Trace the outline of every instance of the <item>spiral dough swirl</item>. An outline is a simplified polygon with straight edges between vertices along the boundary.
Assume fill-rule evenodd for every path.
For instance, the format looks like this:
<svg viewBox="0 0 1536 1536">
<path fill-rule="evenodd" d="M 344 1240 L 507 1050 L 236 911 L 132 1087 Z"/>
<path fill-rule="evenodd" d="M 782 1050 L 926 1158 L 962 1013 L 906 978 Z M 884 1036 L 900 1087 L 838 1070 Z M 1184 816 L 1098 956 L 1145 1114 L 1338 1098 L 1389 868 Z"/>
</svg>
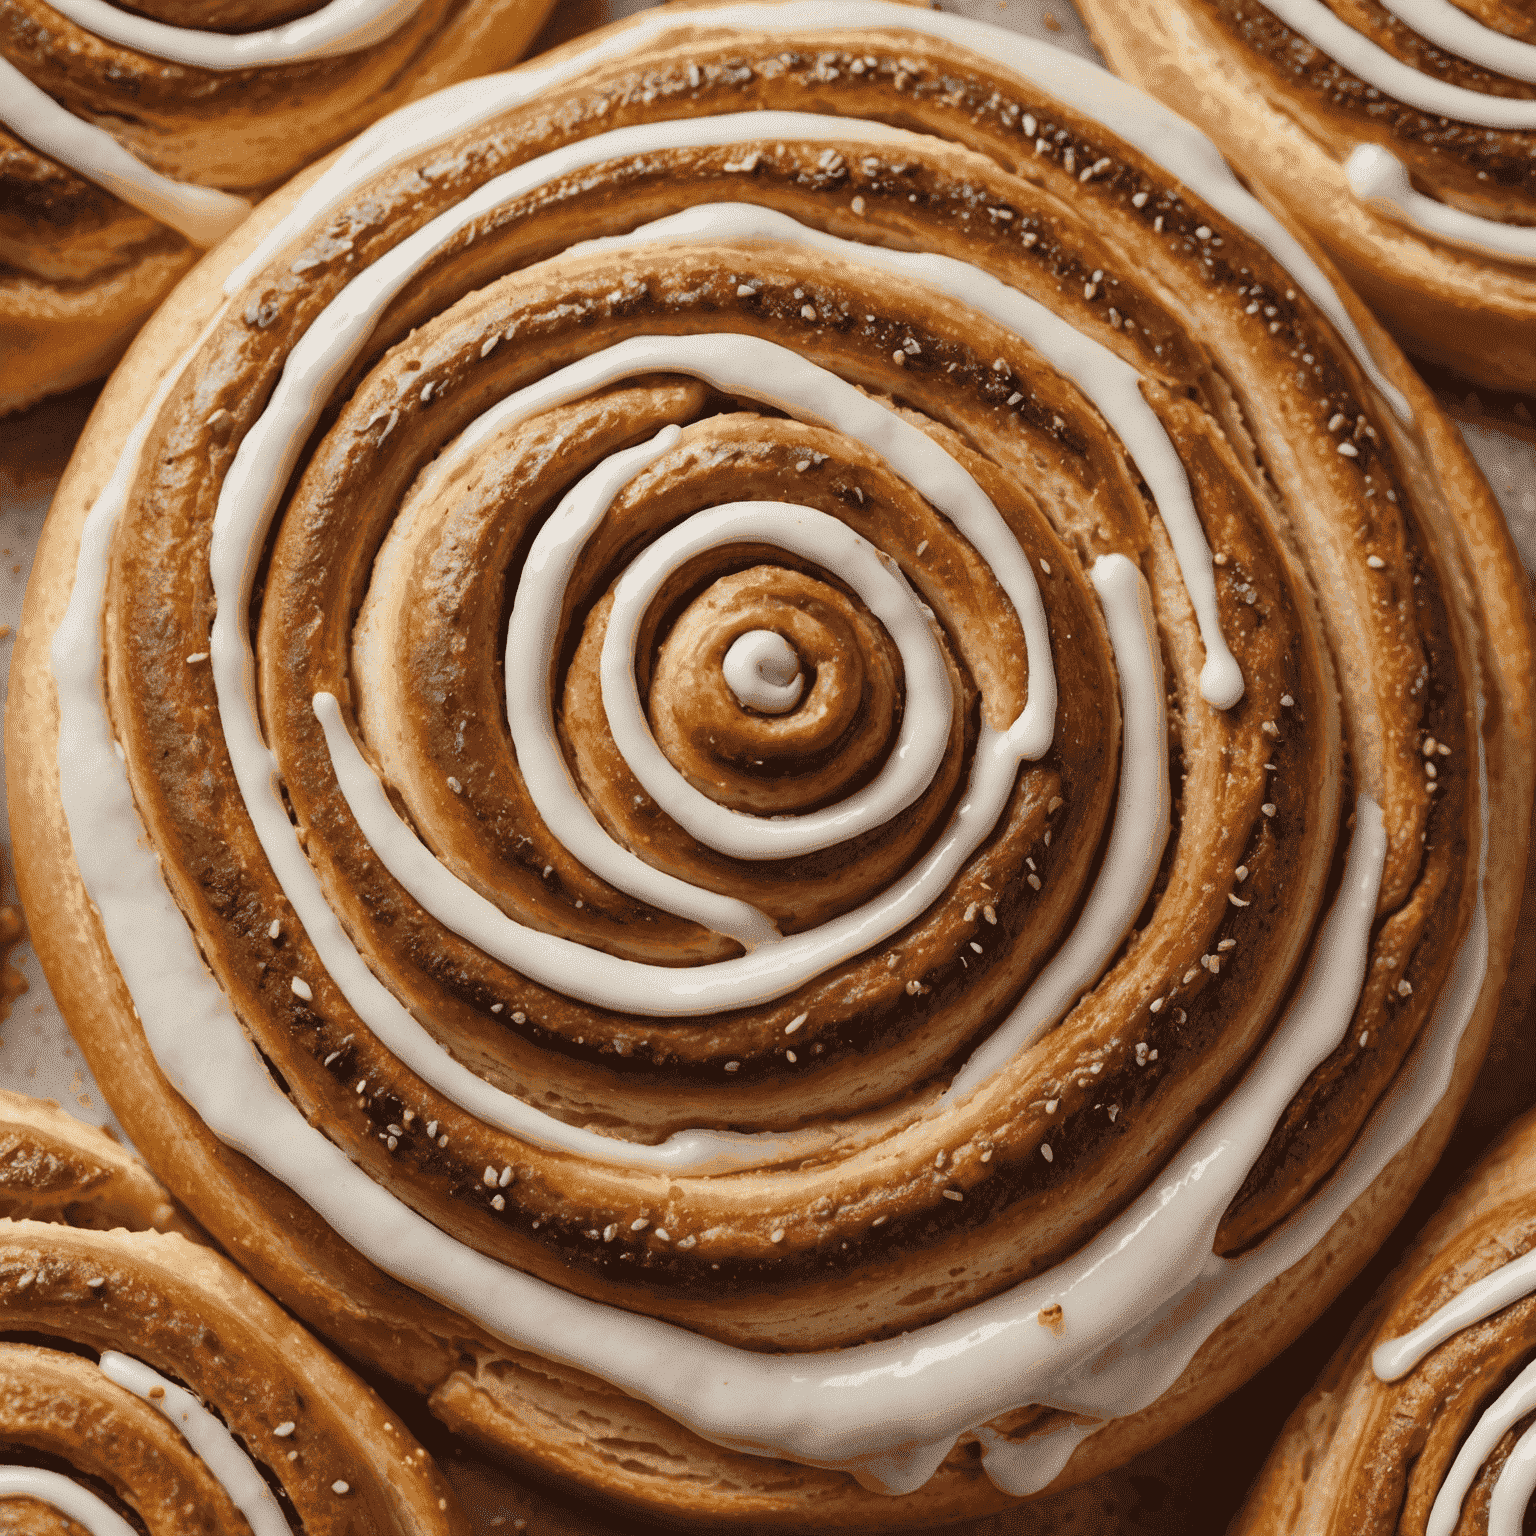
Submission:
<svg viewBox="0 0 1536 1536">
<path fill-rule="evenodd" d="M 1487 956 L 1478 668 L 1451 547 L 1399 459 L 1414 427 L 1323 275 L 1190 131 L 1093 69 L 979 25 L 876 1 L 655 13 L 525 70 L 450 92 L 362 137 L 242 254 L 198 340 L 165 377 L 90 514 L 69 609 L 53 640 L 65 806 L 78 860 L 157 1063 L 200 1118 L 369 1262 L 497 1347 L 608 1382 L 718 1447 L 850 1472 L 867 1487 L 911 1493 L 971 1452 L 1010 1494 L 1043 1487 L 1093 1429 L 1157 1397 L 1225 1318 L 1320 1239 L 1429 1114 L 1479 992 Z M 1185 1323 L 1158 1332 L 1158 1309 L 1183 1292 Z"/>
</svg>

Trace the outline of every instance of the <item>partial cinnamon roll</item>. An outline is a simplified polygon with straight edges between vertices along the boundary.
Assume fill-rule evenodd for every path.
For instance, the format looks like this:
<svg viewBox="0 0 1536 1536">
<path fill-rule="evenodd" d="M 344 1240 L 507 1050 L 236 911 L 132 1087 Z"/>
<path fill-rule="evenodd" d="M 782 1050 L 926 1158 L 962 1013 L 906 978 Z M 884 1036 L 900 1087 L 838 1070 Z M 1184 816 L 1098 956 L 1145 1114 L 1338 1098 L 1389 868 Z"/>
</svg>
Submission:
<svg viewBox="0 0 1536 1536">
<path fill-rule="evenodd" d="M 237 0 L 211 8 L 154 0 L 129 10 L 103 0 L 6 0 L 0 7 L 0 329 L 5 367 L 0 382 L 0 415 L 103 375 L 116 361 L 129 339 L 200 254 L 240 224 L 256 199 L 397 106 L 520 58 L 551 8 L 551 0 Z"/>
<path fill-rule="evenodd" d="M 1485 1046 L 1518 912 L 1531 792 L 1528 595 L 1497 510 L 1444 418 L 1367 316 L 1184 124 L 1097 69 L 989 28 L 905 6 L 791 4 L 654 12 L 364 136 L 337 167 L 281 196 L 192 276 L 125 363 L 61 490 L 34 576 L 8 726 L 25 900 L 61 1002 L 131 1135 L 209 1229 L 318 1329 L 424 1392 L 447 1423 L 558 1478 L 681 1520 L 856 1528 L 948 1520 L 1113 1467 L 1204 1409 L 1297 1333 L 1372 1250 L 1438 1152 Z M 1151 216 L 1191 239 L 1145 238 Z"/>
<path fill-rule="evenodd" d="M 1234 1529 L 1247 1535 L 1270 1531 L 1477 1533 L 1505 1536 L 1526 1529 L 1536 1480 L 1536 1442 L 1530 1434 L 1536 1403 L 1536 1116 L 1528 1115 L 1512 1127 L 1441 1209 L 1372 1301 L 1314 1390 L 1293 1414 Z"/>
<path fill-rule="evenodd" d="M 6 1530 L 114 1535 L 206 1532 L 263 1536 L 360 1531 L 416 1536 L 467 1531 L 445 1481 L 422 1449 L 375 1395 L 218 1253 L 147 1170 L 102 1133 L 75 1122 L 50 1103 L 0 1091 L 0 1521 Z"/>
<path fill-rule="evenodd" d="M 1514 4 L 1461 5 L 1442 0 L 1184 0 L 1151 8 L 1083 0 L 1080 8 L 1102 53 L 1116 71 L 1171 105 L 1204 130 L 1251 185 L 1315 236 L 1351 283 L 1413 353 L 1494 388 L 1529 392 L 1536 384 L 1536 37 L 1527 13 Z"/>
</svg>

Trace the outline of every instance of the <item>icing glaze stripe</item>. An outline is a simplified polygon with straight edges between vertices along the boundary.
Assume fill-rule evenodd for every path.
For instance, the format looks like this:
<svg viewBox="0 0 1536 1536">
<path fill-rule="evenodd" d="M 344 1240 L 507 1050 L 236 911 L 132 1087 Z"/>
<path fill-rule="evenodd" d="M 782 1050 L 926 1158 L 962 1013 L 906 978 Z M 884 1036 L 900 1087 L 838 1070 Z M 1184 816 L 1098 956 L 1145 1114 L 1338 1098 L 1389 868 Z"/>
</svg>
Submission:
<svg viewBox="0 0 1536 1536">
<path fill-rule="evenodd" d="M 423 0 L 332 0 L 310 13 L 272 28 L 237 34 L 204 31 L 162 23 L 124 10 L 106 0 L 49 0 L 50 7 L 83 29 L 107 41 L 168 62 L 213 71 L 226 71 L 294 63 L 358 51 L 388 38 L 416 13 Z"/>
<path fill-rule="evenodd" d="M 738 4 L 689 10 L 686 23 L 780 33 L 792 29 L 889 29 L 927 34 L 970 48 L 997 69 L 1040 88 L 1119 135 L 1271 251 L 1331 324 L 1401 420 L 1412 420 L 1406 397 L 1381 372 L 1336 290 L 1294 236 L 1239 183 L 1210 141 L 1184 119 L 1097 66 L 1062 50 L 985 23 L 882 0 L 787 0 L 782 4 Z M 620 57 L 675 28 L 679 18 L 657 10 L 557 64 L 531 65 L 456 86 L 391 114 L 360 135 L 226 279 L 225 292 L 232 295 L 254 278 L 285 245 L 372 175 L 505 112 L 607 60 Z M 856 137 L 856 119 L 838 118 L 834 137 Z"/>
<path fill-rule="evenodd" d="M 1502 1394 L 1486 1409 L 1462 1445 L 1438 1493 L 1426 1526 L 1426 1536 L 1452 1536 L 1459 1521 L 1461 1506 L 1477 1475 L 1501 1439 L 1518 1421 L 1536 1409 L 1536 1362 L 1527 1366 Z M 1520 1536 L 1527 1503 L 1536 1487 L 1536 1438 L 1529 1430 L 1517 1444 L 1498 1476 L 1489 1503 L 1488 1536 Z"/>
<path fill-rule="evenodd" d="M 1167 738 L 1166 694 L 1156 627 L 1148 592 L 1130 562 L 1118 556 L 1097 560 L 1091 575 L 1103 605 L 1120 676 L 1124 742 L 1117 802 L 1106 849 L 1087 902 L 1063 942 L 1016 1005 L 965 1063 L 943 1098 L 955 1100 L 978 1087 L 1058 1021 L 1111 960 L 1142 907 L 1155 880 L 1170 828 L 1171 795 L 1166 758 L 1156 745 Z M 1140 643 L 1131 637 L 1139 627 Z"/>
<path fill-rule="evenodd" d="M 1536 46 L 1516 40 L 1482 24 L 1473 16 L 1448 0 L 1383 0 L 1388 9 L 1422 37 L 1450 53 L 1502 75 L 1530 83 L 1536 83 Z"/>
<path fill-rule="evenodd" d="M 1202 695 L 1217 708 L 1234 707 L 1244 692 L 1242 673 L 1222 634 L 1217 608 L 1212 554 L 1196 512 L 1187 474 L 1163 426 L 1140 393 L 1139 371 L 1037 302 L 986 273 L 948 256 L 896 251 L 820 233 L 777 211 L 748 204 L 702 205 L 640 227 L 628 235 L 583 242 L 570 253 L 627 249 L 636 243 L 658 241 L 783 241 L 895 273 L 940 290 L 1010 329 L 1076 385 L 1114 429 L 1147 484 L 1167 528 L 1208 656 L 1201 675 Z M 1038 612 L 1004 572 L 1004 585 L 1028 627 Z M 1023 754 L 1035 759 L 1037 733 L 1020 724 L 1031 744 Z M 971 538 L 990 558 L 995 550 L 972 534 Z M 780 136 L 771 129 L 761 137 Z"/>
<path fill-rule="evenodd" d="M 252 205 L 245 199 L 219 190 L 175 181 L 160 175 L 121 146 L 110 133 L 69 113 L 5 59 L 0 57 L 0 120 L 40 152 L 75 170 L 125 202 L 176 230 L 196 245 L 207 247 L 217 243 L 246 217 Z"/>
<path fill-rule="evenodd" d="M 942 656 L 919 600 L 898 570 L 890 569 L 875 548 L 836 519 L 807 507 L 766 501 L 723 504 L 693 517 L 648 547 L 618 582 L 601 660 L 604 707 L 613 736 L 632 773 L 661 808 L 702 844 L 739 858 L 781 858 L 824 849 L 886 823 L 919 799 L 942 763 L 949 737 L 952 691 Z M 834 572 L 855 591 L 895 641 L 905 669 L 906 701 L 898 737 L 886 764 L 871 783 L 843 801 L 817 812 L 769 818 L 733 811 L 709 799 L 685 780 L 657 745 L 646 719 L 635 676 L 636 645 L 645 614 L 662 583 L 681 561 L 724 544 L 753 540 L 774 544 Z"/>
<path fill-rule="evenodd" d="M 1453 85 L 1427 75 L 1401 61 L 1353 29 L 1319 0 L 1265 0 L 1265 7 L 1291 28 L 1369 85 L 1403 103 L 1430 114 L 1490 128 L 1522 131 L 1536 130 L 1536 101 L 1496 97 Z M 1504 38 L 1503 47 L 1512 48 L 1519 46 Z"/>
<path fill-rule="evenodd" d="M 47 1505 L 81 1526 L 92 1536 L 137 1536 L 132 1526 L 92 1491 L 62 1474 L 41 1468 L 22 1466 L 0 1466 L 0 1499 L 30 1498 Z"/>
<path fill-rule="evenodd" d="M 1465 1289 L 1408 1334 L 1381 1343 L 1371 1355 L 1373 1373 L 1383 1382 L 1396 1382 L 1416 1367 L 1431 1351 L 1460 1332 L 1536 1291 L 1536 1249 L 1497 1269 Z"/>
<path fill-rule="evenodd" d="M 1373 143 L 1356 146 L 1345 163 L 1345 172 L 1355 196 L 1383 213 L 1432 234 L 1453 245 L 1523 264 L 1536 264 L 1536 229 L 1502 223 L 1457 209 L 1414 190 L 1406 166 L 1389 150 Z"/>
<path fill-rule="evenodd" d="M 103 1352 L 98 1364 L 106 1377 L 147 1402 L 174 1424 L 250 1525 L 252 1536 L 291 1536 L 288 1522 L 264 1478 L 231 1433 L 194 1395 L 133 1358 L 116 1351 Z"/>
</svg>

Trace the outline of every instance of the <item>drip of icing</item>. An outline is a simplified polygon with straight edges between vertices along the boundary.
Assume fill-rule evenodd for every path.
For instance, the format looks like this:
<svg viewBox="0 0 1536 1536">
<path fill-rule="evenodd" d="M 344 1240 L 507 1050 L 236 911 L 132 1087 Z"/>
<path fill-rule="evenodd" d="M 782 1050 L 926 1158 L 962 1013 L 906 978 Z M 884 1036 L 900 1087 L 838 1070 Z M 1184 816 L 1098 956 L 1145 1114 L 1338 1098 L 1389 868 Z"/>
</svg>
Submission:
<svg viewBox="0 0 1536 1536">
<path fill-rule="evenodd" d="M 170 1381 L 142 1363 L 117 1351 L 103 1352 L 99 1362 L 103 1375 L 146 1401 L 173 1423 L 249 1524 L 253 1536 L 291 1536 L 289 1524 L 264 1478 L 228 1429 L 190 1392 Z"/>
<path fill-rule="evenodd" d="M 225 34 L 175 26 L 130 13 L 105 0 L 50 0 L 51 8 L 99 38 L 156 58 L 209 71 L 226 71 L 289 64 L 359 51 L 389 37 L 416 13 L 423 0 L 331 0 L 317 10 L 276 27 L 240 34 Z"/>
<path fill-rule="evenodd" d="M 764 714 L 779 715 L 791 712 L 799 702 L 805 686 L 799 658 L 791 642 L 775 631 L 758 629 L 746 632 L 733 641 L 722 660 L 722 674 L 733 695 L 742 706 Z"/>
<path fill-rule="evenodd" d="M 1469 1286 L 1408 1334 L 1380 1343 L 1371 1354 L 1372 1371 L 1380 1381 L 1391 1383 L 1408 1374 L 1434 1349 L 1458 1333 L 1536 1291 L 1536 1250 L 1530 1251 Z"/>
<path fill-rule="evenodd" d="M 0 58 L 0 120 L 38 151 L 71 168 L 131 206 L 179 232 L 195 245 L 206 247 L 216 244 L 248 215 L 252 206 L 246 199 L 215 189 L 179 182 L 160 175 L 129 152 L 107 131 L 73 116 L 5 59 Z"/>
<path fill-rule="evenodd" d="M 1536 229 L 1505 224 L 1460 210 L 1419 193 L 1413 188 L 1405 165 L 1389 150 L 1377 144 L 1357 145 L 1345 163 L 1345 172 L 1355 196 L 1380 211 L 1434 235 L 1448 243 L 1523 264 L 1536 264 Z"/>
<path fill-rule="evenodd" d="M 92 1536 L 136 1536 L 134 1528 L 91 1490 L 60 1473 L 28 1466 L 0 1466 L 0 1499 L 30 1498 L 53 1508 L 85 1529 Z"/>
<path fill-rule="evenodd" d="M 1320 0 L 1265 0 L 1266 6 L 1278 19 L 1370 86 L 1388 96 L 1428 114 L 1490 128 L 1523 131 L 1536 130 L 1536 101 L 1497 97 L 1450 84 L 1426 74 L 1400 60 L 1352 28 Z M 1502 47 L 1513 49 L 1520 46 L 1508 39 L 1500 39 Z"/>
<path fill-rule="evenodd" d="M 1521 1419 L 1536 1409 L 1536 1361 L 1526 1367 L 1485 1411 L 1464 1442 L 1435 1499 L 1425 1528 L 1426 1536 L 1452 1536 L 1459 1522 L 1462 1504 L 1480 1470 L 1504 1435 Z M 1495 1483 L 1489 1506 L 1488 1536 L 1520 1536 L 1525 1511 L 1536 1485 L 1536 1435 L 1528 1430 L 1511 1452 Z"/>
<path fill-rule="evenodd" d="M 618 581 L 601 659 L 602 697 L 614 740 L 631 771 L 662 810 L 704 845 L 739 859 L 781 859 L 826 849 L 881 826 L 921 798 L 944 759 L 951 729 L 952 692 L 944 660 L 920 602 L 891 560 L 837 519 L 808 507 L 768 502 L 730 503 L 700 512 L 652 543 Z M 708 799 L 675 770 L 652 736 L 636 684 L 635 651 L 641 624 L 660 587 L 678 565 L 710 549 L 741 542 L 769 543 L 832 571 L 858 595 L 896 643 L 905 671 L 905 705 L 897 740 L 881 770 L 866 787 L 833 806 L 812 813 L 769 818 L 735 812 Z M 758 630 L 771 643 L 765 655 L 795 679 L 778 687 L 798 698 L 798 659 L 781 636 Z"/>
<path fill-rule="evenodd" d="M 1422 37 L 1450 53 L 1509 78 L 1536 84 L 1536 46 L 1516 40 L 1484 25 L 1450 0 L 1384 0 L 1386 7 Z"/>
<path fill-rule="evenodd" d="M 747 29 L 774 35 L 793 30 L 891 29 L 931 35 L 973 50 L 996 67 L 1051 94 L 1130 143 L 1269 250 L 1334 327 L 1368 377 L 1404 423 L 1413 419 L 1406 397 L 1384 376 L 1336 290 L 1299 242 L 1238 181 L 1212 143 L 1191 124 L 1140 91 L 1071 53 L 988 24 L 882 0 L 788 0 L 781 4 L 725 5 L 689 11 L 689 26 Z M 409 157 L 496 117 L 608 60 L 624 57 L 679 25 L 672 13 L 654 12 L 554 64 L 529 65 L 453 87 L 396 111 L 360 135 L 225 280 L 225 293 L 232 296 L 256 276 L 281 249 L 368 178 Z M 869 130 L 856 119 L 831 117 L 823 122 L 822 137 L 902 139 L 897 130 Z M 752 114 L 760 129 L 749 137 L 796 137 L 765 126 L 780 114 Z"/>
<path fill-rule="evenodd" d="M 1201 694 L 1217 708 L 1234 707 L 1244 692 L 1242 673 L 1223 636 L 1218 615 L 1212 554 L 1197 514 L 1186 471 L 1163 426 L 1141 394 L 1138 370 L 1037 302 L 986 273 L 948 256 L 895 251 L 819 233 L 776 211 L 747 204 L 700 205 L 618 236 L 573 246 L 571 254 L 627 248 L 656 241 L 777 241 L 825 252 L 931 286 L 1010 329 L 1075 384 L 1114 428 L 1149 487 L 1169 533 L 1208 657 L 1201 673 Z"/>
</svg>

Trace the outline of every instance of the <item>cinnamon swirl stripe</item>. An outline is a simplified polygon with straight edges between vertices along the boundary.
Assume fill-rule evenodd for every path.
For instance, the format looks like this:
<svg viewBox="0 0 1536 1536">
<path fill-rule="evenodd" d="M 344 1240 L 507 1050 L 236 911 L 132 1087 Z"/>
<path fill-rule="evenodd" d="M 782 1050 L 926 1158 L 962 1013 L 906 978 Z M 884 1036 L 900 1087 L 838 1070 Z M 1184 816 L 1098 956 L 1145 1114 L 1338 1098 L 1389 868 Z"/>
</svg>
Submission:
<svg viewBox="0 0 1536 1536">
<path fill-rule="evenodd" d="M 1295 1333 L 1364 1257 L 1434 1157 L 1483 1048 L 1518 902 L 1530 781 L 1525 592 L 1491 500 L 1413 376 L 1299 244 L 1231 179 L 1203 139 L 1099 71 L 951 17 L 880 4 L 739 6 L 654 15 L 392 119 L 211 257 L 124 367 L 109 425 L 84 442 L 33 591 L 10 726 L 26 816 L 25 895 L 65 1008 L 93 1061 L 115 1052 L 113 1105 L 194 1211 L 315 1325 L 420 1389 L 456 1428 L 605 1495 L 707 1522 L 922 1523 L 1086 1478 L 1177 1427 Z"/>
<path fill-rule="evenodd" d="M 1371 1304 L 1308 1400 L 1296 1410 L 1249 1500 L 1238 1529 L 1245 1533 L 1284 1529 L 1381 1531 L 1420 1530 L 1434 1536 L 1476 1531 L 1515 1536 L 1527 1525 L 1536 1476 L 1531 1424 L 1536 1405 L 1531 1358 L 1536 1344 L 1536 1253 L 1532 1252 L 1533 1168 L 1536 1122 L 1528 1115 L 1510 1130 L 1435 1218 Z"/>
<path fill-rule="evenodd" d="M 311 4 L 240 0 L 212 8 L 159 0 L 127 11 L 106 0 L 7 0 L 0 8 L 0 322 L 5 364 L 0 415 L 98 376 L 110 367 L 138 327 L 195 259 L 242 222 L 256 199 L 384 113 L 482 69 L 500 67 L 520 57 L 551 7 L 547 0 L 329 0 Z"/>
<path fill-rule="evenodd" d="M 0 1482 L 0 1521 L 8 1531 L 87 1532 L 90 1536 L 206 1532 L 277 1536 L 298 1532 L 446 1533 L 465 1529 L 446 1485 L 421 1448 L 369 1390 L 218 1254 L 146 1170 L 105 1135 L 71 1120 L 52 1104 L 0 1092 Z"/>
<path fill-rule="evenodd" d="M 1228 158 L 1322 242 L 1351 282 L 1416 353 L 1498 388 L 1529 391 L 1536 380 L 1536 227 L 1536 34 L 1518 7 L 1493 3 L 1464 8 L 1445 0 L 1188 0 L 1152 9 L 1086 0 L 1081 8 L 1104 55 L 1116 70 L 1171 104 L 1211 134 Z"/>
</svg>

